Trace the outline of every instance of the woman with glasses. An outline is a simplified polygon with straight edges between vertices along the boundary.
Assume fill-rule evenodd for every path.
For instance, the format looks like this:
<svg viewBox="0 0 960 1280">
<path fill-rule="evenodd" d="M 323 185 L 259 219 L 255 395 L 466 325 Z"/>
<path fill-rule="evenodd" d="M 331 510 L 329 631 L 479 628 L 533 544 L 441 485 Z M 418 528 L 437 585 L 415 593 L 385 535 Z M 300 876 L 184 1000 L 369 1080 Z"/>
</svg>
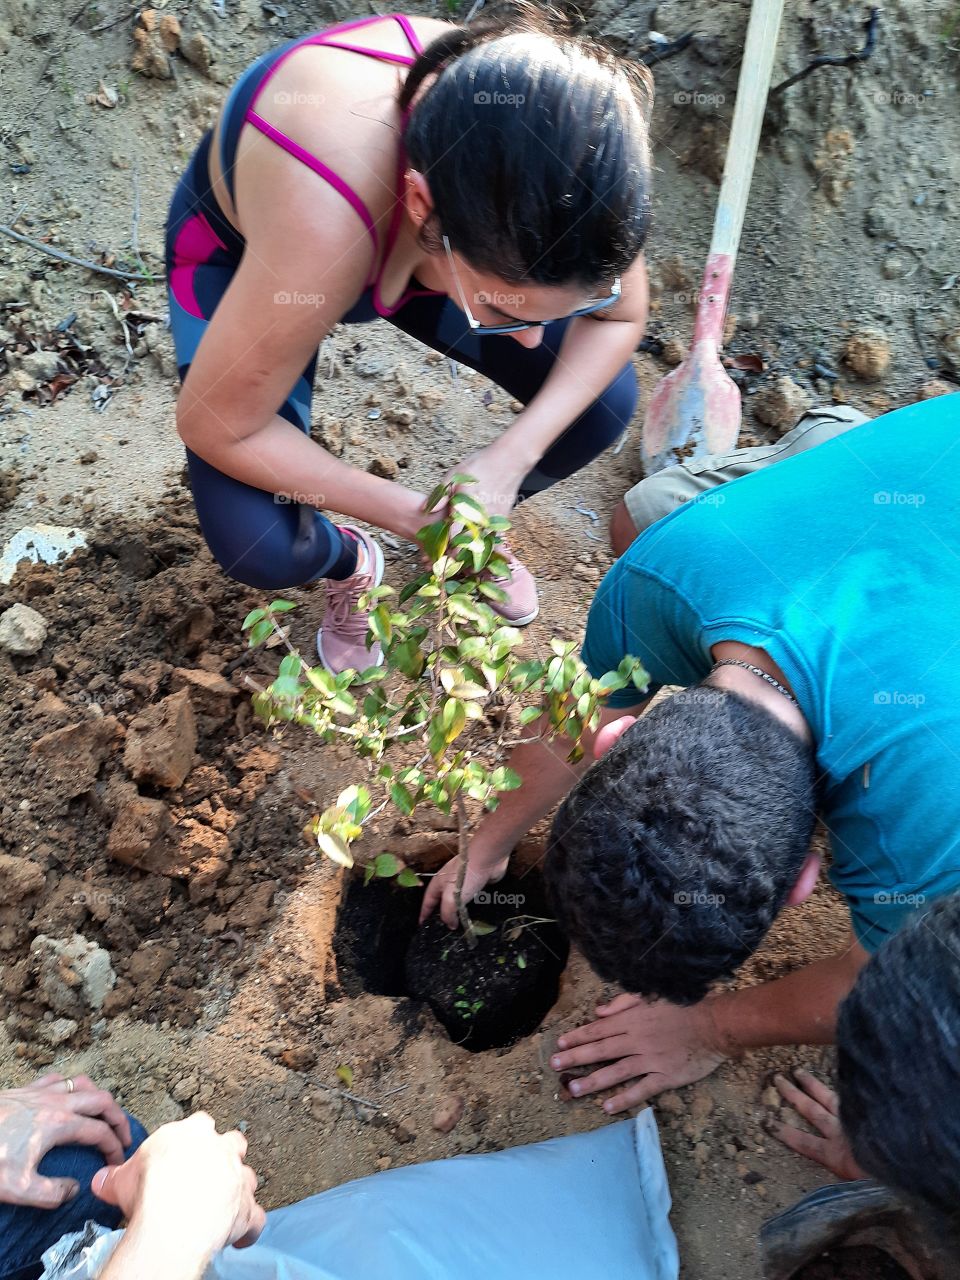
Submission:
<svg viewBox="0 0 960 1280">
<path fill-rule="evenodd" d="M 559 16 L 520 0 L 462 25 L 395 14 L 342 24 L 265 54 L 233 87 L 215 129 L 204 137 L 174 195 L 167 226 L 167 264 L 173 334 L 183 386 L 176 414 L 202 530 L 214 556 L 232 578 L 269 590 L 325 579 L 329 598 L 317 648 L 327 669 L 366 668 L 382 658 L 365 647 L 366 617 L 354 611 L 358 596 L 381 578 L 384 558 L 376 541 L 358 528 L 334 523 L 322 511 L 342 513 L 411 539 L 425 522 L 423 493 L 347 465 L 309 438 L 311 401 L 318 345 L 337 323 L 362 324 L 381 317 L 427 345 L 483 373 L 526 407 L 492 445 L 449 461 L 448 471 L 476 476 L 475 493 L 490 511 L 501 513 L 587 464 L 623 433 L 634 411 L 638 391 L 630 358 L 644 332 L 647 296 L 642 250 L 649 218 L 648 73 L 569 31 Z M 513 555 L 499 612 L 517 626 L 531 622 L 539 610 L 534 579 Z"/>
</svg>

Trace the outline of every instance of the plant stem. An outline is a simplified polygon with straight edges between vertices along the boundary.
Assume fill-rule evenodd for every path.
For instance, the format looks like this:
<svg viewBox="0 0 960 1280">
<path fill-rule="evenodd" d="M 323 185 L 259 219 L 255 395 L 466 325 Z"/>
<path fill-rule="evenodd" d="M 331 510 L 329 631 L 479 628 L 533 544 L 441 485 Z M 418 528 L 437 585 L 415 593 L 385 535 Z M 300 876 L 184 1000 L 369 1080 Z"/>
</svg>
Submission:
<svg viewBox="0 0 960 1280">
<path fill-rule="evenodd" d="M 469 842 L 469 824 L 462 795 L 458 792 L 456 797 L 458 822 L 458 849 L 460 862 L 455 890 L 455 901 L 458 917 L 468 946 L 472 949 L 477 946 L 477 937 L 462 896 L 466 873 Z"/>
</svg>

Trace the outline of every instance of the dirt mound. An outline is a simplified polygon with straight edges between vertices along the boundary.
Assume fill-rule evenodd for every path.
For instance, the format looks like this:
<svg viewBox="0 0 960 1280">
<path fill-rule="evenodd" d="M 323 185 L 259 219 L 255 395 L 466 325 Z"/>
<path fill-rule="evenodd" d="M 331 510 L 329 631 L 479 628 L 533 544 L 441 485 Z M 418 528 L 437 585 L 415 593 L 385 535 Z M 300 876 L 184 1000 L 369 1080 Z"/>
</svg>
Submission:
<svg viewBox="0 0 960 1280">
<path fill-rule="evenodd" d="M 305 809 L 296 801 L 277 810 L 258 802 L 281 761 L 252 723 L 242 670 L 230 672 L 244 652 L 231 628 L 254 594 L 221 576 L 203 545 L 186 496 L 168 503 L 162 517 L 140 527 L 118 519 L 96 531 L 89 547 L 65 566 L 25 566 L 0 596 L 0 608 L 27 601 L 47 622 L 48 637 L 36 655 L 2 657 L 2 712 L 6 730 L 0 749 L 0 790 L 7 799 L 0 816 L 0 942 L 9 1031 L 22 1042 L 21 1053 L 42 1062 L 50 1056 L 42 1027 L 68 1011 L 74 1028 L 58 1027 L 58 1036 L 82 1045 L 96 1019 L 128 1009 L 139 1017 L 190 1025 L 196 1020 L 200 988 L 214 969 L 227 985 L 249 966 L 242 936 L 271 918 L 275 896 L 294 880 L 308 853 L 298 831 Z M 29 942 L 37 934 L 101 947 L 117 978 L 101 1001 L 56 999 Z"/>
</svg>

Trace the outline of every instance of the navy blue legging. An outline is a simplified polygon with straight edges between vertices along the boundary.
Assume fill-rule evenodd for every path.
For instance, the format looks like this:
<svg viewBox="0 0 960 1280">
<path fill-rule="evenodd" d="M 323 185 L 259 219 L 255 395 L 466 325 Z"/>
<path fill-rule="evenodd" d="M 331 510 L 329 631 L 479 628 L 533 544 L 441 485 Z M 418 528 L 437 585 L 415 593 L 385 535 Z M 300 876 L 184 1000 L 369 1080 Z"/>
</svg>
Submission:
<svg viewBox="0 0 960 1280">
<path fill-rule="evenodd" d="M 288 501 L 227 476 L 188 450 L 189 474 L 200 525 L 211 552 L 228 576 L 262 590 L 285 588 L 321 578 L 345 579 L 356 569 L 356 541 L 311 506 Z M 185 376 L 204 331 L 239 264 L 245 244 L 224 217 L 209 188 L 207 161 L 210 137 L 206 135 L 174 193 L 167 225 L 166 256 L 172 327 L 181 381 Z M 479 336 L 472 333 L 462 312 L 446 297 L 414 297 L 397 311 L 389 322 L 434 349 L 483 374 L 525 405 L 536 395 L 554 365 L 568 320 L 546 325 L 541 345 L 527 349 L 507 335 Z M 628 362 L 599 398 L 578 417 L 524 479 L 519 496 L 527 498 L 581 469 L 617 440 L 632 419 L 638 396 L 634 367 Z M 277 413 L 309 434 L 312 390 L 317 358 L 313 359 Z M 376 318 L 366 294 L 342 321 L 357 324 Z"/>
</svg>

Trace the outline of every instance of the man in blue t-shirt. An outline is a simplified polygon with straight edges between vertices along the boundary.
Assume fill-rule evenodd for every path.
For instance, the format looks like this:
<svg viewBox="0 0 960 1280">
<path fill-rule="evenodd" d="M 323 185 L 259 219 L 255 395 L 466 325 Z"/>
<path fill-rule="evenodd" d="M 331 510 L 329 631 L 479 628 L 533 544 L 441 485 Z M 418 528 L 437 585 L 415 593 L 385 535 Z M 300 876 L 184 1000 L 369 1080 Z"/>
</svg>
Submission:
<svg viewBox="0 0 960 1280">
<path fill-rule="evenodd" d="M 960 509 L 952 455 L 960 462 L 960 400 L 947 395 L 865 423 L 687 502 L 642 532 L 606 576 L 591 607 L 582 656 L 597 677 L 634 654 L 651 675 L 648 697 L 661 685 L 687 686 L 638 718 L 637 694 L 627 689 L 612 696 L 591 748 L 597 761 L 567 796 L 553 824 L 546 871 L 561 922 L 600 975 L 630 991 L 598 1010 L 597 1020 L 560 1038 L 556 1069 L 608 1063 L 570 1086 L 575 1095 L 631 1083 L 603 1105 L 612 1113 L 705 1075 L 726 1056 L 751 1046 L 832 1041 L 837 1007 L 869 956 L 913 911 L 960 886 L 960 802 L 952 799 L 960 755 L 960 701 L 955 667 L 960 661 Z M 705 995 L 755 951 L 779 910 L 811 894 L 821 867 L 809 842 L 819 813 L 833 850 L 829 878 L 850 904 L 851 939 L 838 954 L 760 986 Z M 560 743 L 520 746 L 511 763 L 526 781 L 481 825 L 471 847 L 464 890 L 468 895 L 499 874 L 517 836 L 564 794 L 573 780 Z M 450 924 L 449 873 L 430 888 L 425 912 L 438 900 Z"/>
</svg>

